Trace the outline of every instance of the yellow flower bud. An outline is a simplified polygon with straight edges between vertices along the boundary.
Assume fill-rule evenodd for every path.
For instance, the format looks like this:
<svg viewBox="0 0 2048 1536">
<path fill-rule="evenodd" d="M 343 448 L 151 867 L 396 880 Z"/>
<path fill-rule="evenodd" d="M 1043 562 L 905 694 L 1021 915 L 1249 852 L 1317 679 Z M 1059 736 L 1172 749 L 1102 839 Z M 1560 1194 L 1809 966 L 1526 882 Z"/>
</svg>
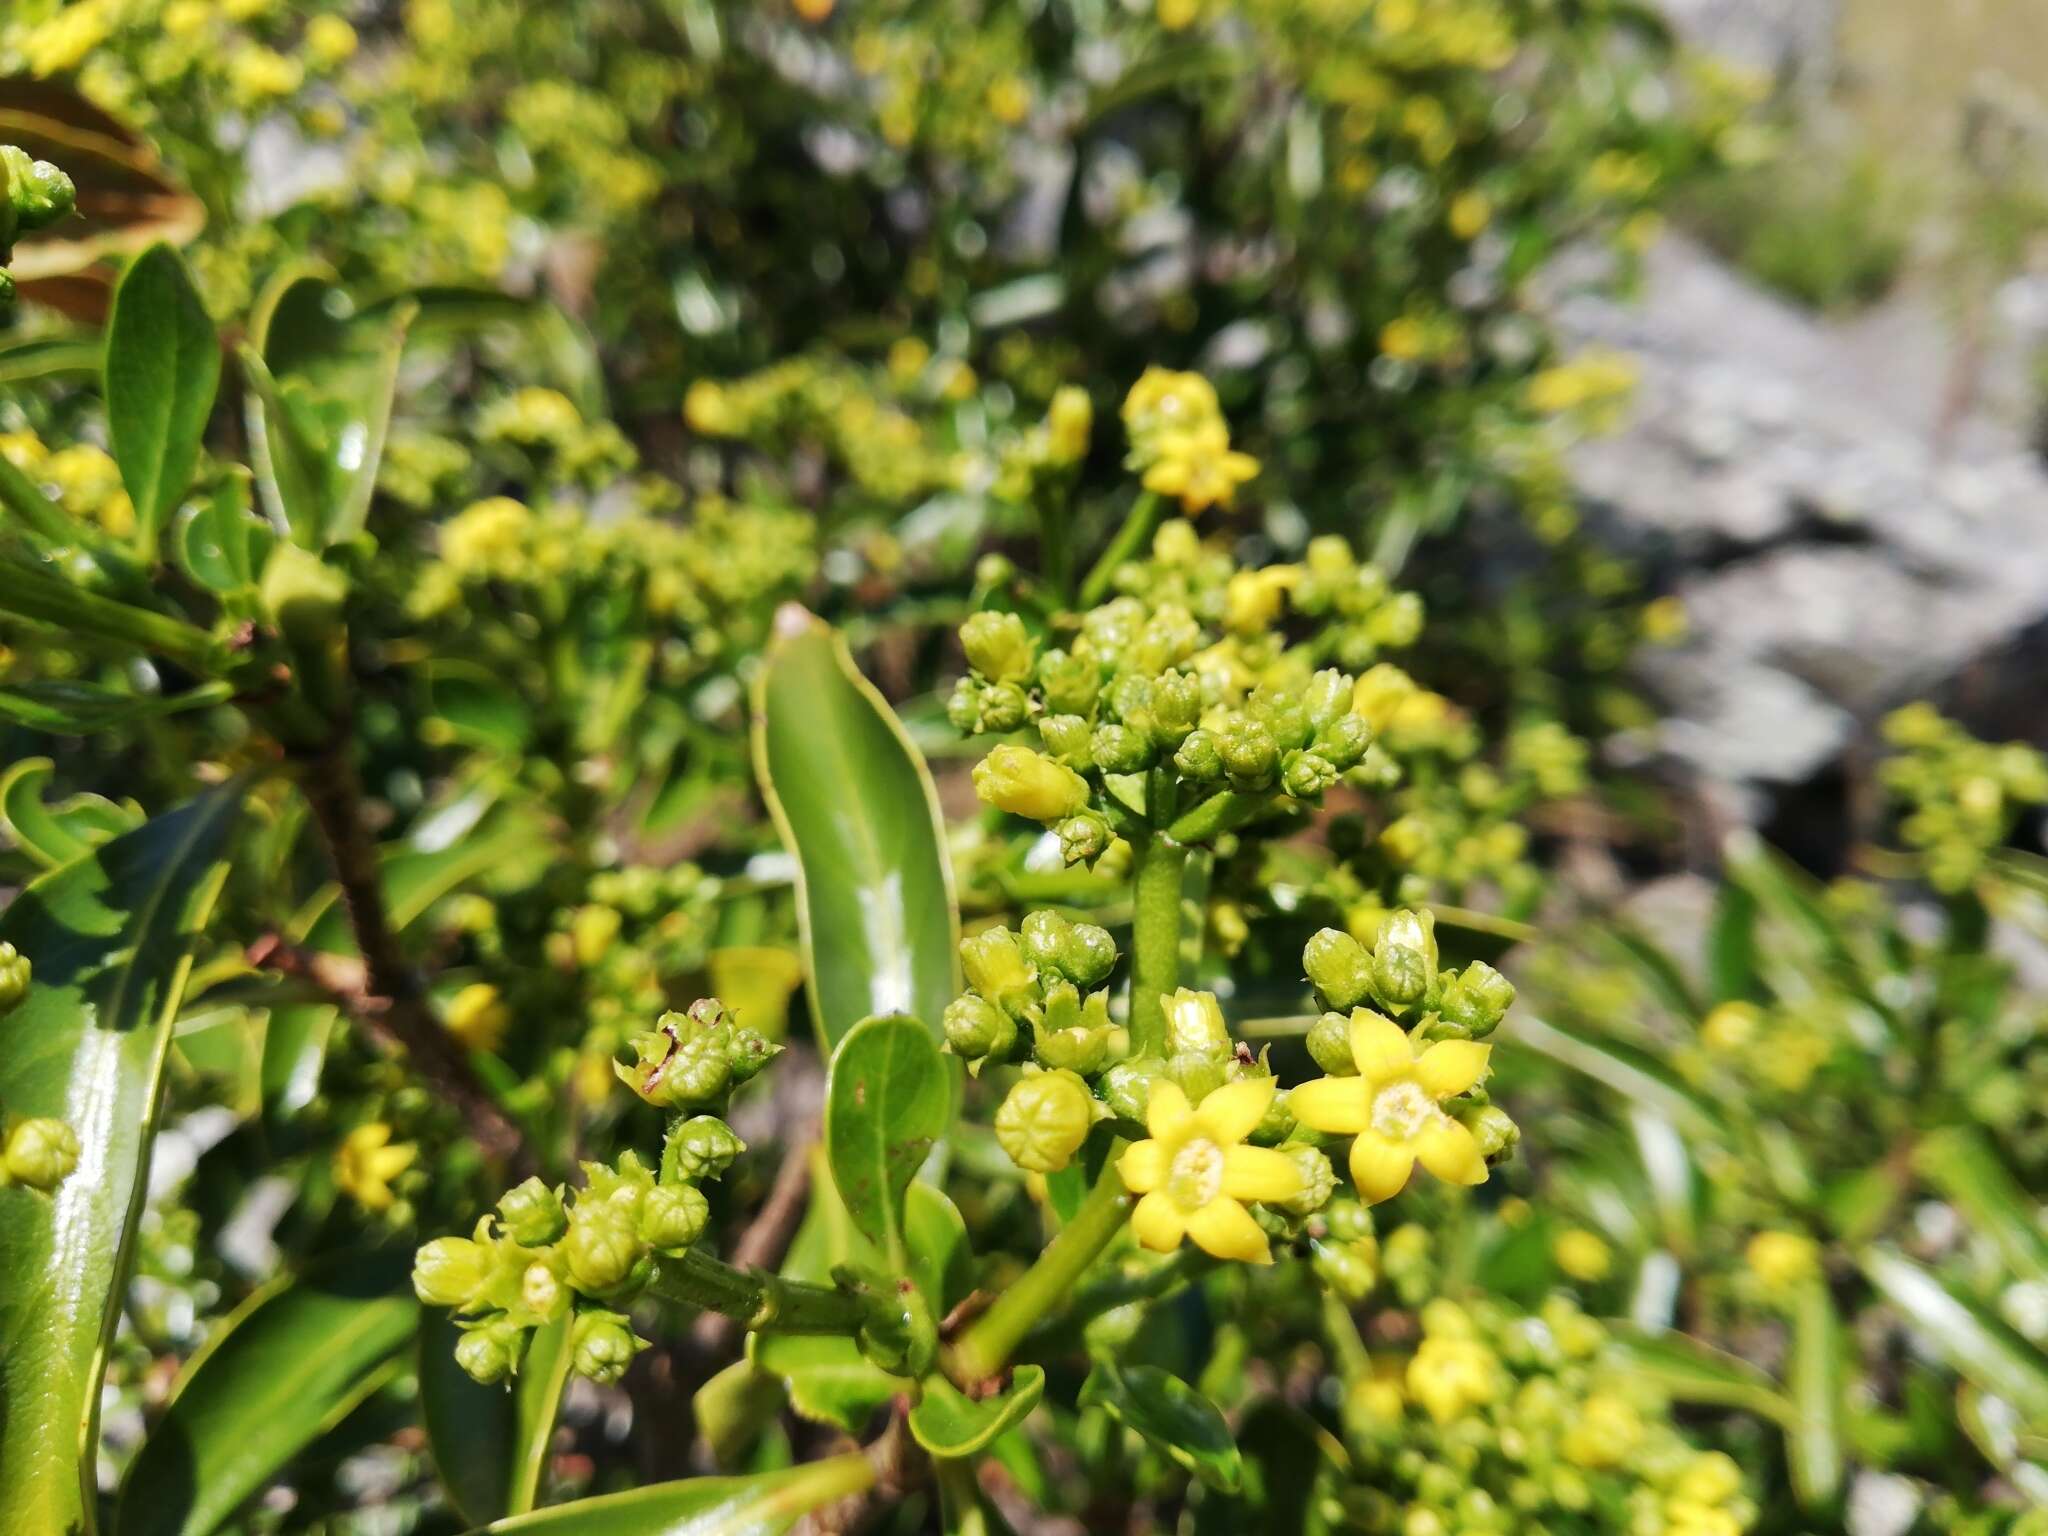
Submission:
<svg viewBox="0 0 2048 1536">
<path fill-rule="evenodd" d="M 511 1020 L 510 1010 L 496 987 L 488 983 L 474 983 L 461 989 L 450 1002 L 445 1021 L 447 1030 L 466 1046 L 473 1050 L 495 1051 L 501 1043 Z"/>
<path fill-rule="evenodd" d="M 994 749 L 972 772 L 977 794 L 984 802 L 1010 813 L 1048 824 L 1072 815 L 1086 807 L 1089 788 L 1081 776 L 1047 755 L 1020 746 L 1005 744 Z"/>
<path fill-rule="evenodd" d="M 1755 1235 L 1747 1245 L 1745 1259 L 1751 1271 L 1766 1288 L 1776 1292 L 1790 1291 L 1819 1273 L 1819 1251 L 1812 1239 L 1802 1234 L 1786 1231 L 1765 1231 Z"/>
<path fill-rule="evenodd" d="M 1585 1282 L 1596 1282 L 1607 1277 L 1612 1269 L 1612 1254 L 1607 1244 L 1592 1232 L 1582 1228 L 1572 1228 L 1558 1235 L 1552 1245 L 1552 1256 L 1560 1269 L 1571 1278 Z"/>
</svg>

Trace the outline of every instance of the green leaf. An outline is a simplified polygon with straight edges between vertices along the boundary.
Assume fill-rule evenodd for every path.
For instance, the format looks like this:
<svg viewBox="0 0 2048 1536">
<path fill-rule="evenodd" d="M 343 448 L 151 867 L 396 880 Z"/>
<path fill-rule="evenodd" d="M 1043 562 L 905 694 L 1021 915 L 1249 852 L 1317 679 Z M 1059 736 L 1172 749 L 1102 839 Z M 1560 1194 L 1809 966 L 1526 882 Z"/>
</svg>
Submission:
<svg viewBox="0 0 2048 1536">
<path fill-rule="evenodd" d="M 206 684 L 176 696 L 139 695 L 94 684 L 69 681 L 46 681 L 0 686 L 0 718 L 48 734 L 73 735 L 92 734 L 145 719 L 167 716 L 224 702 L 233 695 L 233 686 L 224 682 Z"/>
<path fill-rule="evenodd" d="M 43 791 L 55 769 L 49 758 L 22 759 L 0 775 L 0 822 L 18 846 L 33 860 L 48 869 L 65 863 L 142 824 L 141 811 L 89 794 L 80 794 L 53 805 L 44 802 Z"/>
<path fill-rule="evenodd" d="M 1748 1361 L 1677 1332 L 1649 1332 L 1625 1323 L 1612 1323 L 1611 1327 L 1612 1348 L 1630 1371 L 1654 1384 L 1675 1401 L 1747 1411 L 1786 1427 L 1792 1423 L 1793 1404 L 1766 1373 Z"/>
<path fill-rule="evenodd" d="M 2017 1277 L 2036 1282 L 2048 1282 L 2048 1235 L 2042 1231 L 2037 1203 L 2030 1198 L 1982 1135 L 1973 1129 L 1953 1125 L 1926 1136 L 1914 1150 L 1914 1166 L 1961 1213 L 1967 1221 L 1995 1244 L 2007 1268 Z"/>
<path fill-rule="evenodd" d="M 242 1504 L 386 1381 L 417 1331 L 420 1307 L 406 1282 L 406 1264 L 386 1254 L 369 1261 L 350 1253 L 297 1280 L 287 1278 L 257 1293 L 217 1330 L 182 1373 L 168 1409 L 145 1443 L 123 1482 L 113 1536 L 205 1536 L 222 1527 Z"/>
<path fill-rule="evenodd" d="M 232 595 L 254 589 L 276 537 L 272 528 L 250 512 L 250 482 L 247 472 L 238 468 L 225 476 L 212 497 L 195 508 L 179 527 L 179 560 L 185 572 L 201 585 L 217 594 Z"/>
<path fill-rule="evenodd" d="M 479 665 L 454 659 L 438 659 L 419 671 L 428 693 L 428 708 L 453 737 L 511 757 L 524 751 L 531 740 L 534 725 L 532 711 L 519 692 L 500 676 Z"/>
<path fill-rule="evenodd" d="M 1663 950 L 1628 925 L 1617 921 L 1605 925 L 1602 930 L 1648 989 L 1670 1013 L 1688 1023 L 1696 1023 L 1704 1014 L 1699 1000 L 1676 962 Z"/>
<path fill-rule="evenodd" d="M 753 749 L 757 778 L 784 845 L 797 861 L 798 915 L 814 1017 L 828 1053 L 857 1021 L 873 1015 L 905 1012 L 937 1032 L 945 1006 L 957 996 L 958 917 L 936 794 L 923 761 L 879 693 L 857 671 L 842 639 L 815 617 L 792 605 L 783 610 L 754 694 Z"/>
<path fill-rule="evenodd" d="M 665 1483 L 578 1501 L 504 1519 L 483 1528 L 495 1536 L 779 1536 L 812 1509 L 870 1488 L 875 1475 L 865 1456 L 856 1452 L 776 1471 L 738 1477 L 708 1477 Z"/>
<path fill-rule="evenodd" d="M 1758 992 L 1757 901 L 1745 888 L 1732 882 L 1724 882 L 1718 890 L 1707 937 L 1707 968 L 1709 1005 L 1751 998 Z"/>
<path fill-rule="evenodd" d="M 1238 1491 L 1242 1478 L 1241 1455 L 1220 1410 L 1205 1396 L 1177 1376 L 1156 1367 L 1142 1365 L 1123 1367 L 1098 1360 L 1084 1383 L 1078 1400 L 1081 1407 L 1101 1405 L 1122 1425 L 1136 1431 L 1206 1485 L 1228 1494 Z"/>
<path fill-rule="evenodd" d="M 0 348 L 0 385 L 9 385 L 68 374 L 96 374 L 102 366 L 103 348 L 95 341 L 62 336 L 51 336 L 15 342 Z"/>
<path fill-rule="evenodd" d="M 1660 1060 L 1636 1047 L 1517 1012 L 1502 1027 L 1512 1032 L 1515 1042 L 1525 1046 L 1612 1089 L 1630 1102 L 1642 1104 L 1687 1130 L 1725 1141 L 1726 1132 L 1717 1109 Z"/>
<path fill-rule="evenodd" d="M 1801 1287 L 1792 1318 L 1791 1350 L 1787 1366 L 1787 1384 L 1794 1411 L 1788 1430 L 1789 1462 L 1794 1488 L 1801 1505 L 1810 1510 L 1831 1506 L 1839 1492 L 1843 1473 L 1843 1329 L 1825 1283 L 1816 1277 Z"/>
<path fill-rule="evenodd" d="M 0 1053 L 0 1100 L 12 1115 L 62 1117 L 85 1149 L 79 1169 L 47 1196 L 18 1186 L 0 1190 L 0 1476 L 0 1529 L 12 1536 L 91 1536 L 101 1376 L 125 1284 L 130 1241 L 146 1188 L 148 1159 L 174 1023 L 196 943 L 226 873 L 221 861 L 239 806 L 239 785 L 210 793 L 31 882 L 0 916 L 0 938 L 31 958 L 36 970 L 28 996 L 6 1020 L 8 1048 Z"/>
<path fill-rule="evenodd" d="M 952 1075 L 928 1028 L 912 1017 L 894 1015 L 863 1020 L 842 1038 L 832 1057 L 824 1116 L 824 1142 L 835 1186 L 856 1228 L 881 1251 L 891 1270 L 900 1271 L 907 1260 L 902 1231 L 904 1195 L 917 1171 L 950 1124 L 953 1102 Z"/>
<path fill-rule="evenodd" d="M 146 557 L 153 556 L 162 526 L 190 485 L 219 383 L 221 359 L 218 335 L 177 252 L 161 242 L 147 248 L 130 264 L 115 290 L 106 343 L 105 392 L 111 447 L 136 514 L 136 546 Z"/>
<path fill-rule="evenodd" d="M 976 1401 L 968 1398 L 942 1376 L 936 1374 L 924 1380 L 922 1397 L 908 1415 L 908 1426 L 920 1445 L 935 1456 L 956 1458 L 979 1454 L 999 1435 L 1019 1423 L 1034 1409 L 1043 1393 L 1045 1381 L 1043 1369 L 1034 1365 L 1017 1366 L 1007 1391 Z"/>
<path fill-rule="evenodd" d="M 1988 1393 L 2009 1402 L 2030 1426 L 2048 1428 L 2048 1359 L 2004 1323 L 1971 1300 L 1957 1295 L 1937 1276 L 1889 1247 L 1873 1247 L 1862 1256 L 1862 1268 L 1875 1287 L 1962 1377 Z"/>
<path fill-rule="evenodd" d="M 1275 1397 L 1257 1401 L 1244 1415 L 1236 1435 L 1243 1459 L 1243 1487 L 1237 1499 L 1204 1498 L 1196 1511 L 1195 1536 L 1225 1536 L 1253 1530 L 1261 1536 L 1304 1536 L 1326 1529 L 1316 1516 L 1316 1504 L 1333 1468 L 1328 1433 L 1305 1412 Z"/>
<path fill-rule="evenodd" d="M 420 1412 L 432 1457 L 460 1517 L 475 1525 L 533 1509 L 574 1352 L 569 1346 L 570 1316 L 535 1330 L 511 1388 L 477 1383 L 453 1359 L 460 1330 L 447 1312 L 435 1307 L 424 1312 L 419 1333 Z"/>
</svg>

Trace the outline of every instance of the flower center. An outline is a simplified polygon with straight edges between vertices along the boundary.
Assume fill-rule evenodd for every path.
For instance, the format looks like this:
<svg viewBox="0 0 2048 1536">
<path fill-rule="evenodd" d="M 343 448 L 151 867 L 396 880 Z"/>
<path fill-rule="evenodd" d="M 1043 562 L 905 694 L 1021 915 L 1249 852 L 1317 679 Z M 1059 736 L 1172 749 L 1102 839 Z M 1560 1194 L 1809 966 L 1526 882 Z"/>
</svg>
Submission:
<svg viewBox="0 0 2048 1536">
<path fill-rule="evenodd" d="M 1436 1111 L 1435 1103 L 1419 1083 L 1411 1078 L 1404 1078 L 1386 1084 L 1374 1095 L 1370 1112 L 1370 1127 L 1381 1136 L 1397 1141 L 1409 1141 L 1425 1126 Z"/>
<path fill-rule="evenodd" d="M 1186 1141 L 1173 1156 L 1165 1185 L 1166 1192 L 1176 1205 L 1186 1211 L 1198 1210 L 1220 1194 L 1223 1175 L 1224 1152 L 1217 1144 L 1207 1138 L 1197 1137 Z"/>
</svg>

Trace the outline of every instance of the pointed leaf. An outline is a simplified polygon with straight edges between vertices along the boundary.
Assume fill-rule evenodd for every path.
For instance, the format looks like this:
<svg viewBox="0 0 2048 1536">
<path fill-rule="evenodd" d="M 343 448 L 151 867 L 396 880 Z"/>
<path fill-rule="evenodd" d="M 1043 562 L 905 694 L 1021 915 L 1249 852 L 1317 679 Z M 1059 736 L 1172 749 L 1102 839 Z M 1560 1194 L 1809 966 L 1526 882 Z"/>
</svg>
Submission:
<svg viewBox="0 0 2048 1536">
<path fill-rule="evenodd" d="M 777 1471 L 737 1477 L 708 1477 L 653 1485 L 626 1492 L 581 1500 L 502 1520 L 483 1528 L 494 1536 L 780 1536 L 809 1511 L 872 1486 L 875 1473 L 863 1454 L 852 1453 Z"/>
<path fill-rule="evenodd" d="M 912 1179 L 950 1123 L 953 1100 L 952 1074 L 929 1029 L 916 1019 L 895 1015 L 864 1020 L 843 1037 L 832 1057 L 824 1119 L 824 1141 L 835 1185 L 855 1226 L 881 1251 L 893 1272 L 904 1268 L 903 1201 Z"/>
<path fill-rule="evenodd" d="M 184 1369 L 169 1406 L 124 1479 L 113 1536 L 205 1536 L 222 1527 L 242 1504 L 286 1467 L 293 1457 L 333 1428 L 385 1380 L 417 1332 L 420 1307 L 406 1282 L 406 1262 L 384 1254 L 367 1262 L 351 1254 L 297 1280 L 287 1279 L 257 1294 L 222 1325 Z"/>
<path fill-rule="evenodd" d="M 1502 1028 L 1512 1032 L 1516 1043 L 1528 1047 L 1607 1086 L 1631 1102 L 1642 1104 L 1689 1130 L 1722 1141 L 1726 1136 L 1718 1110 L 1665 1064 L 1637 1047 L 1518 1012 Z"/>
<path fill-rule="evenodd" d="M 1791 1402 L 1767 1374 L 1749 1361 L 1674 1331 L 1650 1332 L 1622 1323 L 1610 1324 L 1614 1350 L 1632 1373 L 1649 1380 L 1676 1402 L 1740 1409 L 1780 1424 L 1790 1424 L 1793 1414 Z"/>
<path fill-rule="evenodd" d="M 907 1416 L 909 1427 L 916 1440 L 934 1456 L 957 1458 L 981 1453 L 1001 1434 L 1021 1422 L 1032 1411 L 1043 1394 L 1045 1379 L 1042 1367 L 1024 1364 L 1016 1369 L 1006 1391 L 976 1401 L 968 1398 L 942 1376 L 934 1375 L 923 1382 L 923 1395 Z"/>
<path fill-rule="evenodd" d="M 782 612 L 754 697 L 753 748 L 757 777 L 784 844 L 798 865 L 798 912 L 814 1017 L 828 1052 L 857 1021 L 876 1014 L 907 1013 L 936 1033 L 945 1006 L 957 996 L 958 917 L 935 792 L 922 759 L 879 693 L 860 675 L 838 634 L 794 605 Z"/>
<path fill-rule="evenodd" d="M 1793 1315 L 1791 1350 L 1787 1366 L 1787 1384 L 1795 1414 L 1788 1428 L 1789 1461 L 1794 1487 L 1801 1505 L 1810 1510 L 1827 1508 L 1838 1495 L 1843 1474 L 1844 1442 L 1842 1419 L 1844 1401 L 1842 1324 L 1824 1282 L 1816 1278 L 1802 1286 Z"/>
<path fill-rule="evenodd" d="M 168 245 L 156 244 L 143 251 L 128 268 L 116 289 L 106 338 L 105 391 L 111 446 L 136 513 L 136 545 L 146 557 L 153 556 L 161 529 L 191 484 L 205 428 L 217 393 L 221 363 L 219 338 L 180 256 Z"/>
<path fill-rule="evenodd" d="M 0 1191 L 0 1466 L 0 1529 L 12 1536 L 77 1536 L 91 1532 L 100 1382 L 125 1280 L 131 1236 L 146 1188 L 148 1158 L 173 1026 L 196 942 L 226 873 L 220 862 L 238 810 L 239 787 L 223 787 L 43 876 L 19 893 L 0 918 L 0 936 L 34 962 L 30 994 L 6 1020 L 8 1048 L 0 1053 L 0 1100 L 14 1116 L 56 1116 L 71 1125 L 84 1150 L 78 1169 L 47 1196 L 17 1186 Z"/>
<path fill-rule="evenodd" d="M 224 596 L 254 589 L 275 538 L 272 528 L 250 512 L 250 481 L 247 472 L 238 469 L 222 479 L 213 496 L 192 511 L 179 527 L 179 560 L 186 573 L 209 590 Z"/>
<path fill-rule="evenodd" d="M 1228 1494 L 1238 1491 L 1243 1471 L 1239 1450 L 1218 1407 L 1198 1390 L 1171 1373 L 1152 1366 L 1121 1367 L 1098 1360 L 1083 1385 L 1079 1398 L 1080 1406 L 1100 1405 L 1124 1426 L 1137 1431 L 1204 1484 Z"/>
<path fill-rule="evenodd" d="M 221 703 L 233 695 L 233 687 L 225 682 L 206 684 L 176 696 L 140 695 L 89 683 L 56 680 L 0 686 L 0 718 L 31 729 L 60 736 L 92 734 L 146 719 L 168 716 Z"/>
<path fill-rule="evenodd" d="M 1970 1225 L 1993 1241 L 2007 1267 L 2019 1278 L 2039 1283 L 2048 1282 L 2048 1234 L 2042 1230 L 2039 1204 L 2028 1196 L 1979 1131 L 1954 1125 L 1928 1135 L 1916 1147 L 1913 1160 L 1917 1170 L 1959 1210 Z"/>
<path fill-rule="evenodd" d="M 1869 1279 L 1943 1359 L 1966 1380 L 2011 1404 L 2029 1426 L 2048 1429 L 2048 1358 L 1976 1302 L 1953 1293 L 1940 1278 L 1891 1248 L 1875 1247 L 1862 1256 L 1862 1266 Z"/>
<path fill-rule="evenodd" d="M 460 1332 L 449 1314 L 437 1308 L 424 1312 L 419 1333 L 420 1411 L 434 1463 L 461 1518 L 477 1525 L 533 1509 L 574 1352 L 569 1347 L 570 1316 L 535 1330 L 511 1387 L 479 1384 L 455 1363 L 454 1351 Z"/>
</svg>

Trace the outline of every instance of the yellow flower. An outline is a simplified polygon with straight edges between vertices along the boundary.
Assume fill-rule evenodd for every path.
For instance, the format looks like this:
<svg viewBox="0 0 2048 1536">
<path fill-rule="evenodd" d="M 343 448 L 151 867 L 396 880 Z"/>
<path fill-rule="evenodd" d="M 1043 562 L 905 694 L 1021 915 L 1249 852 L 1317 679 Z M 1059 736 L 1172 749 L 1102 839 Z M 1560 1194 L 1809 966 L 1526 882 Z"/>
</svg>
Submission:
<svg viewBox="0 0 2048 1536">
<path fill-rule="evenodd" d="M 1200 11 L 1199 0 L 1156 0 L 1155 14 L 1160 25 L 1166 30 L 1177 31 L 1185 29 L 1198 18 Z"/>
<path fill-rule="evenodd" d="M 1596 1392 L 1586 1399 L 1577 1418 L 1566 1431 L 1559 1445 L 1566 1459 L 1583 1468 L 1592 1469 L 1616 1465 L 1630 1454 L 1641 1439 L 1642 1425 L 1635 1409 L 1629 1402 L 1610 1393 Z"/>
<path fill-rule="evenodd" d="M 1276 1150 L 1243 1145 L 1271 1105 L 1277 1086 L 1271 1078 L 1247 1078 L 1215 1088 L 1194 1108 L 1178 1086 L 1164 1080 L 1153 1086 L 1145 1118 L 1151 1138 L 1133 1144 L 1119 1160 L 1118 1170 L 1127 1188 L 1142 1196 L 1132 1215 L 1132 1230 L 1142 1245 L 1162 1252 L 1177 1248 L 1185 1235 L 1213 1257 L 1263 1264 L 1272 1262 L 1268 1240 L 1245 1207 L 1245 1201 L 1283 1201 L 1301 1192 L 1301 1172 L 1290 1158 Z"/>
<path fill-rule="evenodd" d="M 579 907 L 571 916 L 570 931 L 576 963 L 586 969 L 594 967 L 602 961 L 622 928 L 622 917 L 616 908 L 594 903 Z"/>
<path fill-rule="evenodd" d="M 1789 1291 L 1819 1272 L 1819 1252 L 1812 1239 L 1801 1234 L 1785 1231 L 1765 1231 L 1755 1235 L 1747 1245 L 1745 1256 L 1748 1266 L 1767 1289 L 1780 1292 Z"/>
<path fill-rule="evenodd" d="M 440 537 L 442 559 L 458 571 L 467 574 L 510 576 L 516 574 L 533 521 L 529 510 L 520 503 L 502 495 L 475 502 L 443 526 Z"/>
<path fill-rule="evenodd" d="M 1120 411 L 1139 462 L 1146 462 L 1155 456 L 1150 450 L 1150 441 L 1162 432 L 1187 429 L 1220 419 L 1220 405 L 1213 386 L 1200 374 L 1148 367 L 1130 389 Z"/>
<path fill-rule="evenodd" d="M 1232 575 L 1225 589 L 1225 627 L 1237 635 L 1257 635 L 1271 629 L 1280 617 L 1286 594 L 1299 584 L 1302 574 L 1299 566 L 1279 565 L 1253 569 L 1241 569 Z"/>
<path fill-rule="evenodd" d="M 1172 430 L 1159 433 L 1156 445 L 1157 456 L 1143 476 L 1143 488 L 1156 494 L 1178 497 L 1185 512 L 1192 514 L 1214 504 L 1228 508 L 1234 503 L 1236 488 L 1258 474 L 1259 462 L 1251 456 L 1231 449 L 1228 430 L 1219 417 L 1188 430 Z"/>
<path fill-rule="evenodd" d="M 1608 1245 L 1595 1234 L 1583 1228 L 1572 1228 L 1558 1235 L 1552 1245 L 1552 1255 L 1558 1266 L 1569 1276 L 1580 1281 L 1593 1282 L 1606 1278 L 1612 1267 L 1612 1256 Z"/>
<path fill-rule="evenodd" d="M 733 434 L 739 427 L 738 417 L 723 386 L 712 380 L 700 379 L 692 383 L 686 394 L 683 409 L 684 421 L 694 431 L 707 436 L 724 436 Z"/>
<path fill-rule="evenodd" d="M 1484 230 L 1492 217 L 1491 204 L 1483 193 L 1468 189 L 1453 199 L 1448 211 L 1447 222 L 1453 234 L 1464 240 L 1471 240 Z"/>
<path fill-rule="evenodd" d="M 352 56 L 358 47 L 358 36 L 351 24 L 341 16 L 330 14 L 315 16 L 307 25 L 304 41 L 306 51 L 319 67 L 332 68 Z"/>
<path fill-rule="evenodd" d="M 1463 1416 L 1469 1409 L 1493 1402 L 1500 1386 L 1497 1360 L 1486 1346 L 1475 1339 L 1437 1336 L 1424 1338 L 1405 1372 L 1408 1392 L 1441 1425 Z"/>
<path fill-rule="evenodd" d="M 495 1051 L 501 1043 L 511 1020 L 510 1010 L 496 987 L 488 983 L 474 983 L 461 989 L 449 1003 L 445 1021 L 446 1030 L 464 1045 L 473 1050 Z"/>
<path fill-rule="evenodd" d="M 1086 457 L 1093 423 L 1092 403 L 1085 389 L 1071 384 L 1057 389 L 1050 403 L 1046 419 L 1047 451 L 1053 462 L 1063 465 L 1077 463 Z"/>
<path fill-rule="evenodd" d="M 419 1153 L 414 1143 L 391 1144 L 392 1128 L 384 1122 L 370 1122 L 352 1129 L 335 1153 L 333 1166 L 336 1185 L 366 1210 L 383 1211 L 395 1203 L 390 1181 L 411 1166 Z"/>
<path fill-rule="evenodd" d="M 1754 1004 L 1741 1001 L 1731 1001 L 1717 1005 L 1701 1023 L 1701 1040 L 1710 1050 L 1718 1052 L 1735 1052 L 1749 1045 L 1756 1039 L 1763 1022 L 1761 1010 Z"/>
<path fill-rule="evenodd" d="M 989 87 L 986 98 L 988 110 L 998 121 L 1013 126 L 1026 118 L 1032 103 L 1032 92 L 1029 84 L 1017 76 L 1011 75 L 997 80 Z"/>
<path fill-rule="evenodd" d="M 1064 819 L 1083 809 L 1088 799 L 1087 783 L 1071 769 L 1046 755 L 1021 746 L 1007 744 L 996 747 L 972 772 L 976 793 L 983 801 L 1009 813 L 1047 823 Z"/>
<path fill-rule="evenodd" d="M 287 95 L 299 88 L 304 78 L 303 66 L 297 61 L 267 47 L 257 45 L 243 49 L 231 57 L 228 72 L 237 94 L 246 101 Z"/>
<path fill-rule="evenodd" d="M 1351 1014 L 1350 1042 L 1358 1076 L 1320 1078 L 1292 1091 L 1288 1106 L 1300 1123 L 1330 1134 L 1355 1136 L 1349 1166 L 1358 1194 L 1368 1203 L 1382 1202 L 1402 1190 L 1417 1160 L 1440 1180 L 1463 1185 L 1483 1184 L 1487 1175 L 1486 1161 L 1472 1132 L 1442 1110 L 1441 1103 L 1475 1086 L 1486 1073 L 1491 1047 L 1471 1041 L 1442 1040 L 1417 1053 L 1414 1042 L 1395 1022 L 1361 1007 Z"/>
</svg>

